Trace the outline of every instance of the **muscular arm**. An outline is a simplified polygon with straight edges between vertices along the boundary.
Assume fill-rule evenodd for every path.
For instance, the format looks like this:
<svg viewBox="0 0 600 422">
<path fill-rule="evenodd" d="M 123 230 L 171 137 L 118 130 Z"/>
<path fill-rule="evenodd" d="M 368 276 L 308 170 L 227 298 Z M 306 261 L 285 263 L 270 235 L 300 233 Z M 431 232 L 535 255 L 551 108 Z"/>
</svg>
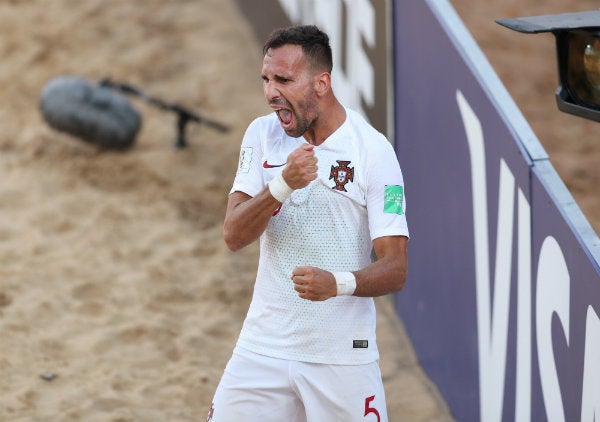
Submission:
<svg viewBox="0 0 600 422">
<path fill-rule="evenodd" d="M 353 273 L 356 278 L 356 289 L 353 296 L 368 297 L 381 296 L 401 290 L 405 284 L 408 270 L 407 255 L 407 236 L 388 236 L 375 239 L 373 243 L 375 252 L 377 256 L 377 260 L 366 267 Z M 291 278 L 295 285 L 295 289 L 302 298 L 315 301 L 322 301 L 337 295 L 337 286 L 332 273 L 315 267 L 296 267 Z"/>
<path fill-rule="evenodd" d="M 372 297 L 384 295 L 401 290 L 405 284 L 408 270 L 407 253 L 407 245 L 408 239 L 404 236 L 390 236 L 376 239 L 373 243 L 378 260 L 361 270 L 353 272 L 356 278 L 357 286 L 354 295 L 364 297 Z"/>
<path fill-rule="evenodd" d="M 234 192 L 229 196 L 223 230 L 224 239 L 230 250 L 236 251 L 248 245 L 257 239 L 265 229 L 272 215 L 281 204 L 270 193 L 267 186 L 257 196 L 252 197 L 242 192 Z"/>
<path fill-rule="evenodd" d="M 224 239 L 228 247 L 233 251 L 239 250 L 253 242 L 261 235 L 266 228 L 270 219 L 281 203 L 272 196 L 267 185 L 258 195 L 252 197 L 242 192 L 234 192 L 229 196 L 223 230 Z M 317 160 L 312 145 L 304 144 L 288 155 L 286 167 L 283 171 L 283 177 L 288 186 L 294 189 L 301 189 L 317 178 Z"/>
</svg>

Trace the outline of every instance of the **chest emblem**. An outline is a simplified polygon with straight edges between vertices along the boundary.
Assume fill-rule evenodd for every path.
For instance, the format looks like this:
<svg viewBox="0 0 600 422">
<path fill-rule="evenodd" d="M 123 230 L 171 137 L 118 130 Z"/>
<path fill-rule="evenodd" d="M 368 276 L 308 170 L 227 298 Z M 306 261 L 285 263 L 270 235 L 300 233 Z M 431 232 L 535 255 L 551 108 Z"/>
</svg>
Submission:
<svg viewBox="0 0 600 422">
<path fill-rule="evenodd" d="M 331 189 L 347 192 L 345 185 L 349 182 L 353 181 L 354 175 L 354 167 L 348 167 L 351 161 L 335 160 L 340 165 L 336 166 L 331 165 L 331 168 L 329 180 L 333 179 L 335 186 Z"/>
</svg>

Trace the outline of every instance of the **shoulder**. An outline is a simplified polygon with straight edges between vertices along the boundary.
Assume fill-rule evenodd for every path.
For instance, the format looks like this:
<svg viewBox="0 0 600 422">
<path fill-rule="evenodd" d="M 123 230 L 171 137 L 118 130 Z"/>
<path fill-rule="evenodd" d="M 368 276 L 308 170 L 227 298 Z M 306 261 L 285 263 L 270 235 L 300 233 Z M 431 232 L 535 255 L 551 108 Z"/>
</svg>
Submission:
<svg viewBox="0 0 600 422">
<path fill-rule="evenodd" d="M 355 111 L 351 109 L 346 108 L 347 117 L 350 124 L 353 130 L 359 134 L 366 142 L 373 143 L 380 143 L 384 144 L 391 145 L 385 136 L 371 125 L 362 115 Z"/>
<path fill-rule="evenodd" d="M 381 155 L 395 154 L 394 148 L 385 135 L 380 132 L 371 125 L 362 115 L 355 111 L 350 109 L 346 109 L 348 121 L 358 143 L 361 151 L 368 151 L 368 154 L 364 154 L 366 159 L 375 157 Z"/>
<path fill-rule="evenodd" d="M 272 135 L 282 131 L 281 126 L 279 122 L 275 113 L 272 113 L 255 118 L 248 126 L 247 133 L 260 133 L 266 135 Z"/>
<path fill-rule="evenodd" d="M 248 126 L 244 134 L 243 140 L 242 142 L 243 146 L 255 148 L 265 148 L 267 143 L 279 138 L 283 132 L 279 124 L 277 117 L 274 112 L 270 114 L 258 117 L 253 120 Z"/>
</svg>

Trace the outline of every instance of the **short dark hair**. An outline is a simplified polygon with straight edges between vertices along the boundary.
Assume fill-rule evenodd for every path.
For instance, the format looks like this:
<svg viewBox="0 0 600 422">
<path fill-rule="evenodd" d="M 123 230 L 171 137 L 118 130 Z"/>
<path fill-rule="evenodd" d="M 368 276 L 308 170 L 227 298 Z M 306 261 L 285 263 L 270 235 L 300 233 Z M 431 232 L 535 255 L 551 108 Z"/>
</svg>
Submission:
<svg viewBox="0 0 600 422">
<path fill-rule="evenodd" d="M 268 37 L 263 47 L 263 55 L 267 54 L 269 49 L 275 49 L 289 44 L 301 46 L 304 54 L 312 61 L 313 65 L 324 68 L 331 73 L 333 65 L 332 54 L 328 35 L 322 31 L 315 25 L 300 25 L 295 26 L 280 28 L 273 30 Z"/>
</svg>

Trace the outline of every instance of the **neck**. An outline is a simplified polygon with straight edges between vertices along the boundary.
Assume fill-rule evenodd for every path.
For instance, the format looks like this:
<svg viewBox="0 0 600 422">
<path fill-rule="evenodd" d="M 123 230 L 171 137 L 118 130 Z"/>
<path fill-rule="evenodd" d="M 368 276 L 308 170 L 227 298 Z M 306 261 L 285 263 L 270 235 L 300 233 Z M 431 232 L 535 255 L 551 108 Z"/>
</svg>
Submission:
<svg viewBox="0 0 600 422">
<path fill-rule="evenodd" d="M 332 104 L 328 105 L 323 108 L 326 112 L 320 114 L 311 127 L 303 135 L 307 142 L 313 145 L 317 146 L 321 144 L 343 124 L 346 118 L 346 113 L 344 108 L 337 100 Z"/>
</svg>

